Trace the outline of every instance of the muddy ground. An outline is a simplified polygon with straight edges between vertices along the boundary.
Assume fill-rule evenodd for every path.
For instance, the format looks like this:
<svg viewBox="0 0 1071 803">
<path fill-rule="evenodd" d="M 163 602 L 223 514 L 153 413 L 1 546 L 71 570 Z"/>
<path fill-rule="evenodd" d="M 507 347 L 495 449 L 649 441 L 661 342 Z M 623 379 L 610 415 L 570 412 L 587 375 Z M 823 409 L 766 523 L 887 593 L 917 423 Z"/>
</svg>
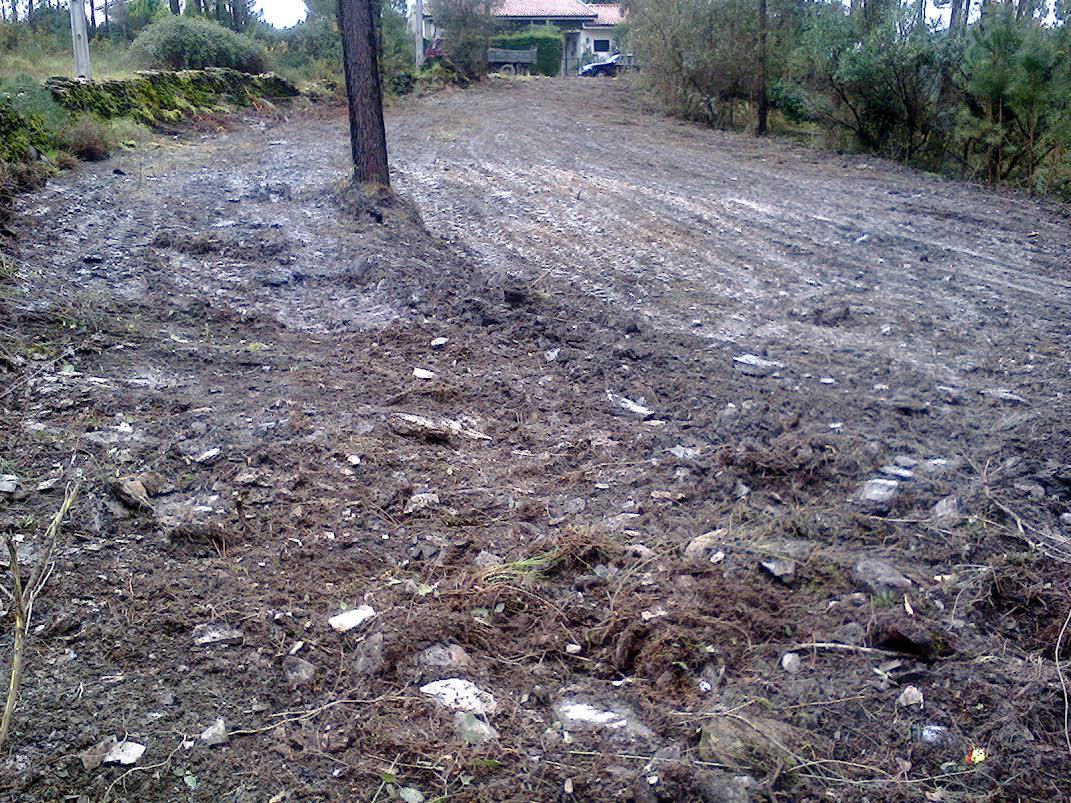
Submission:
<svg viewBox="0 0 1071 803">
<path fill-rule="evenodd" d="M 396 188 L 406 199 L 372 220 L 339 196 L 348 148 L 342 112 L 304 106 L 210 122 L 83 169 L 22 200 L 0 285 L 0 521 L 14 539 L 24 575 L 48 556 L 45 529 L 70 483 L 81 484 L 32 614 L 19 705 L 1 763 L 4 800 L 896 800 L 1065 799 L 1071 792 L 1066 703 L 1057 660 L 1068 661 L 1071 462 L 1068 355 L 1071 237 L 1067 208 L 916 173 L 887 163 L 686 125 L 643 111 L 621 81 L 515 80 L 398 103 L 387 114 Z M 471 681 L 484 693 L 440 704 L 425 686 L 445 680 Z M 101 761 L 112 739 L 146 748 L 132 765 Z M 367 604 L 376 615 L 341 633 L 327 620 Z M 13 613 L 6 611 L 1 656 L 10 659 Z"/>
</svg>

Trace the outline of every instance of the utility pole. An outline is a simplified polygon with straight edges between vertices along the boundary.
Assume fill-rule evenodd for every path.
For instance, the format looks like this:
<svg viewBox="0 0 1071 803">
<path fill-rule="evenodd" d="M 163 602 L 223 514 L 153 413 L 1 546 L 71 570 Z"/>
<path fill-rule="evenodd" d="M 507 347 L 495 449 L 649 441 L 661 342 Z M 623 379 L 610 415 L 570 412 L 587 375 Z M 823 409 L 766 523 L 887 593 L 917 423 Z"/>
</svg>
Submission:
<svg viewBox="0 0 1071 803">
<path fill-rule="evenodd" d="M 72 33 L 72 40 L 75 68 L 75 74 L 78 79 L 92 80 L 92 75 L 84 0 L 70 0 L 70 14 Z"/>
<path fill-rule="evenodd" d="M 423 0 L 415 0 L 414 10 L 415 34 L 415 61 L 417 70 L 422 69 L 424 62 L 424 27 Z"/>
</svg>

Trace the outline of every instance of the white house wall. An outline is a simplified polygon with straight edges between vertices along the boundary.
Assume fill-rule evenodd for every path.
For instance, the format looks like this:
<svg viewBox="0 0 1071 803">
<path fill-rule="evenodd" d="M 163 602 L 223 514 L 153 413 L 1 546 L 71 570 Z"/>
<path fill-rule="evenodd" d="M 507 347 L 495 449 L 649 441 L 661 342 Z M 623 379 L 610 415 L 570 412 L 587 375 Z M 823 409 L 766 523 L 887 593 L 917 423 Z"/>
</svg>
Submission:
<svg viewBox="0 0 1071 803">
<path fill-rule="evenodd" d="M 612 35 L 612 29 L 583 29 L 580 33 L 580 37 L 578 45 L 579 49 L 579 56 L 581 57 L 585 54 L 594 54 L 594 44 L 595 40 L 610 40 L 610 50 L 604 53 L 598 54 L 601 57 L 607 57 L 616 51 L 616 44 Z"/>
</svg>

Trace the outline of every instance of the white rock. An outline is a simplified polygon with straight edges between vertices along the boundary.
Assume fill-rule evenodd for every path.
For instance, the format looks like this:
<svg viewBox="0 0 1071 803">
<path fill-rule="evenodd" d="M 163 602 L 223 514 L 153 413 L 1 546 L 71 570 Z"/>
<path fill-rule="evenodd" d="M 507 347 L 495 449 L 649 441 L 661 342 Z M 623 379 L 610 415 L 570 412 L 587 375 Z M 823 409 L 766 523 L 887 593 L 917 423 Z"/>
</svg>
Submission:
<svg viewBox="0 0 1071 803">
<path fill-rule="evenodd" d="M 435 373 L 426 369 L 417 367 L 413 369 L 413 377 L 424 380 L 429 380 L 435 377 Z"/>
<path fill-rule="evenodd" d="M 924 698 L 922 692 L 914 685 L 905 687 L 898 698 L 897 704 L 902 707 L 918 706 L 922 707 L 924 703 Z"/>
<path fill-rule="evenodd" d="M 225 623 L 205 623 L 195 627 L 193 631 L 194 643 L 198 646 L 221 645 L 221 646 L 238 644 L 243 641 L 244 635 L 241 631 Z"/>
<path fill-rule="evenodd" d="M 935 504 L 932 510 L 933 518 L 938 522 L 951 524 L 957 522 L 961 518 L 959 501 L 956 496 L 952 495 L 945 497 Z"/>
<path fill-rule="evenodd" d="M 218 718 L 215 722 L 203 731 L 200 736 L 201 740 L 210 746 L 225 744 L 229 739 L 229 735 L 224 718 Z"/>
<path fill-rule="evenodd" d="M 782 656 L 781 663 L 782 669 L 789 674 L 796 674 L 801 669 L 801 658 L 796 652 L 787 652 Z"/>
<path fill-rule="evenodd" d="M 131 741 L 118 742 L 104 755 L 102 763 L 111 764 L 131 765 L 137 762 L 145 751 L 147 746 Z"/>
<path fill-rule="evenodd" d="M 863 504 L 865 508 L 876 513 L 887 513 L 899 492 L 899 481 L 888 479 L 872 479 L 863 483 L 857 495 L 857 500 Z"/>
<path fill-rule="evenodd" d="M 912 470 L 909 468 L 896 465 L 886 465 L 879 470 L 882 474 L 904 480 L 908 480 L 912 479 L 914 475 Z"/>
<path fill-rule="evenodd" d="M 346 632 L 360 625 L 376 615 L 375 609 L 368 605 L 362 605 L 357 608 L 348 610 L 329 618 L 328 623 L 337 632 Z"/>
<path fill-rule="evenodd" d="M 437 337 L 432 340 L 430 344 L 433 349 L 441 349 L 445 347 L 449 342 L 449 338 L 445 337 Z"/>
<path fill-rule="evenodd" d="M 403 512 L 407 514 L 412 513 L 430 507 L 439 505 L 440 499 L 437 493 L 419 493 L 410 497 L 405 506 Z"/>
<path fill-rule="evenodd" d="M 726 533 L 726 529 L 718 529 L 700 535 L 696 537 L 685 547 L 684 554 L 686 558 L 697 561 L 700 560 L 709 559 L 710 556 L 720 544 L 724 538 Z"/>
<path fill-rule="evenodd" d="M 733 357 L 733 363 L 735 368 L 746 375 L 759 377 L 766 376 L 773 373 L 784 365 L 776 361 L 764 359 L 752 354 L 743 354 Z"/>
<path fill-rule="evenodd" d="M 605 395 L 610 403 L 625 411 L 645 418 L 654 415 L 653 410 L 627 398 L 619 395 L 607 390 Z"/>
<path fill-rule="evenodd" d="M 12 493 L 16 490 L 18 482 L 18 478 L 16 475 L 6 474 L 0 474 L 0 493 Z"/>
<path fill-rule="evenodd" d="M 457 678 L 450 678 L 431 682 L 419 688 L 421 692 L 436 699 L 439 704 L 447 709 L 482 715 L 489 715 L 497 712 L 497 704 L 494 697 L 489 693 L 484 691 L 468 680 Z"/>
</svg>

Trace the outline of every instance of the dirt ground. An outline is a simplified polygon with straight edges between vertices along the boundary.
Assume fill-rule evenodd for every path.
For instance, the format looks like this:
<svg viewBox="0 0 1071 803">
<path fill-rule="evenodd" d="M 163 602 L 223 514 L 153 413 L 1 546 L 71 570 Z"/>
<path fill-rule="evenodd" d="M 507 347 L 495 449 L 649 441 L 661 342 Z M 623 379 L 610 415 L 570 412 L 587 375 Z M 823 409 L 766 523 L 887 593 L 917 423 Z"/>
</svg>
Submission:
<svg viewBox="0 0 1071 803">
<path fill-rule="evenodd" d="M 1066 677 L 1071 545 L 1071 362 L 1070 210 L 881 163 L 679 123 L 642 110 L 622 81 L 511 80 L 399 102 L 387 114 L 395 187 L 405 199 L 374 220 L 343 201 L 348 143 L 340 110 L 304 106 L 210 122 L 80 170 L 21 200 L 0 283 L 0 528 L 12 534 L 24 575 L 48 557 L 45 529 L 68 484 L 81 483 L 32 614 L 19 704 L 0 766 L 3 800 L 435 801 L 1059 800 L 1071 797 Z M 132 765 L 101 761 L 112 739 L 146 748 Z M 327 620 L 364 605 L 375 615 L 342 633 Z M 13 612 L 6 611 L 0 657 L 9 665 Z"/>
</svg>

